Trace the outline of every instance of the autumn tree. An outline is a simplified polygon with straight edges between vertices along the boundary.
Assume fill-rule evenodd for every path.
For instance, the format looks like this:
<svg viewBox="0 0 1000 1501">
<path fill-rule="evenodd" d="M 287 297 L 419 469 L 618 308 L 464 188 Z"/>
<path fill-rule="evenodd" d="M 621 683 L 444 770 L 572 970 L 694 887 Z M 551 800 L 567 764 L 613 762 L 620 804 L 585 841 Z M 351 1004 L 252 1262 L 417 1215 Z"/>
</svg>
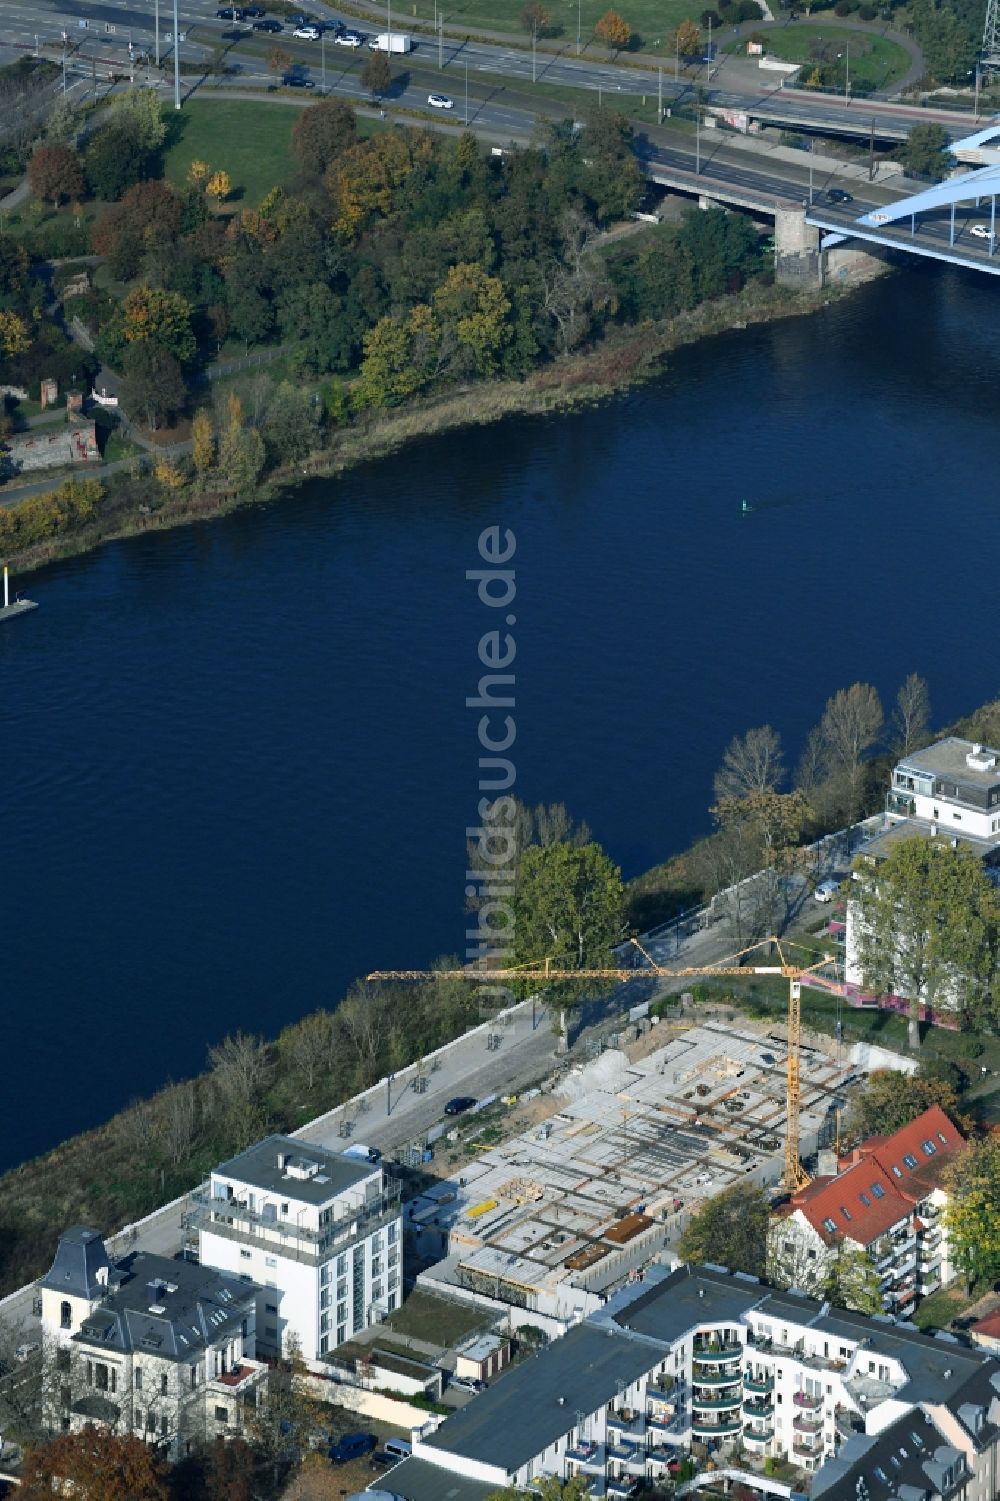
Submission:
<svg viewBox="0 0 1000 1501">
<path fill-rule="evenodd" d="M 0 310 L 0 348 L 9 359 L 25 352 L 30 348 L 31 337 L 26 319 L 12 310 Z"/>
<path fill-rule="evenodd" d="M 596 842 L 576 847 L 561 842 L 545 846 L 531 845 L 520 853 L 513 909 L 513 950 L 516 964 L 537 964 L 548 958 L 557 969 L 605 968 L 612 962 L 612 949 L 623 937 L 623 891 L 620 871 Z M 551 987 L 552 998 L 560 1007 L 559 1028 L 564 1047 L 567 1042 L 567 1008 L 594 987 L 586 982 L 562 981 Z"/>
<path fill-rule="evenodd" d="M 140 286 L 129 292 L 118 308 L 109 326 L 108 335 L 112 343 L 118 338 L 124 346 L 151 342 L 169 353 L 182 366 L 190 364 L 196 352 L 196 342 L 191 323 L 192 306 L 181 294 L 163 289 Z"/>
<path fill-rule="evenodd" d="M 170 1501 L 165 1468 L 154 1449 L 133 1435 L 121 1436 L 89 1424 L 77 1433 L 62 1434 L 30 1450 L 25 1458 L 18 1495 L 24 1501 L 51 1501 L 53 1494 L 72 1494 L 76 1501 Z"/>
<path fill-rule="evenodd" d="M 159 98 L 154 89 L 133 87 L 111 96 L 110 102 L 113 119 L 131 134 L 146 153 L 151 154 L 159 150 L 165 139 L 166 127 Z"/>
<path fill-rule="evenodd" d="M 552 23 L 549 15 L 538 0 L 528 0 L 521 11 L 521 24 L 526 33 L 539 37 L 547 35 L 551 28 Z"/>
<path fill-rule="evenodd" d="M 32 191 L 37 198 L 57 204 L 81 197 L 84 190 L 84 177 L 81 164 L 76 152 L 64 144 L 37 145 L 28 165 L 28 176 Z"/>
<path fill-rule="evenodd" d="M 598 20 L 595 27 L 595 35 L 602 41 L 617 52 L 629 45 L 632 37 L 632 31 L 630 26 L 619 13 L 610 8 Z"/>
<path fill-rule="evenodd" d="M 994 986 L 1000 952 L 1000 901 L 977 852 L 933 837 L 914 837 L 897 844 L 878 863 L 862 858 L 856 866 L 851 900 L 855 905 L 855 954 L 863 988 L 873 995 L 896 995 L 910 999 L 909 1044 L 919 1049 L 921 1005 L 942 1008 L 958 1015 L 964 1028 L 979 1030 L 997 1020 Z"/>
<path fill-rule="evenodd" d="M 364 87 L 369 91 L 373 98 L 381 98 L 387 93 L 391 85 L 392 78 L 388 55 L 380 50 L 370 54 L 362 69 L 361 80 Z"/>
<path fill-rule="evenodd" d="M 890 1135 L 904 1127 L 936 1103 L 959 1125 L 965 1125 L 954 1083 L 929 1067 L 922 1067 L 917 1074 L 909 1074 L 891 1069 L 873 1071 L 851 1095 L 850 1106 L 843 1123 L 844 1141 L 853 1146 L 874 1135 Z"/>
<path fill-rule="evenodd" d="M 187 178 L 188 184 L 201 189 L 212 171 L 209 164 L 200 159 L 194 159 L 188 169 Z"/>
<path fill-rule="evenodd" d="M 945 1185 L 949 1193 L 944 1213 L 945 1224 L 949 1234 L 952 1259 L 964 1274 L 970 1287 L 995 1283 L 1000 1274 L 1000 1214 L 996 1211 L 1000 1200 L 1000 1138 L 992 1134 L 981 1141 L 970 1143 L 963 1152 L 946 1170 Z"/>
<path fill-rule="evenodd" d="M 333 1014 L 320 1009 L 283 1031 L 279 1039 L 279 1048 L 282 1058 L 301 1082 L 304 1089 L 310 1094 L 320 1078 L 329 1073 L 335 1060 L 338 1031 Z"/>
<path fill-rule="evenodd" d="M 675 57 L 683 59 L 700 57 L 702 52 L 702 40 L 700 28 L 693 20 L 685 19 L 677 27 L 673 34 L 672 40 Z"/>
<path fill-rule="evenodd" d="M 745 869 L 732 880 L 725 880 L 718 889 L 728 892 L 727 903 L 751 903 L 758 920 L 753 925 L 752 936 L 759 936 L 762 930 L 759 919 L 764 918 L 763 926 L 771 931 L 781 926 L 782 915 L 778 910 L 782 890 L 779 876 L 794 865 L 804 826 L 810 814 L 809 805 L 803 793 L 797 790 L 783 794 L 767 787 L 736 797 L 724 798 L 711 810 L 718 824 L 723 845 L 739 849 Z M 743 876 L 761 872 L 751 891 L 741 889 Z M 752 934 L 744 930 L 738 933 L 733 933 L 741 943 Z"/>
<path fill-rule="evenodd" d="M 231 180 L 228 173 L 220 169 L 212 173 L 205 185 L 205 194 L 214 201 L 217 209 L 221 204 L 229 196 L 232 190 Z"/>
<path fill-rule="evenodd" d="M 220 475 L 237 495 L 248 495 L 252 490 L 263 468 L 266 456 L 263 438 L 255 427 L 244 424 L 240 399 L 230 395 L 228 421 L 220 435 L 218 445 L 218 470 Z"/>
<path fill-rule="evenodd" d="M 329 99 L 310 106 L 301 112 L 292 130 L 291 145 L 303 171 L 314 176 L 321 176 L 341 153 L 358 141 L 355 111 L 344 101 Z"/>
<path fill-rule="evenodd" d="M 855 1311 L 870 1317 L 885 1311 L 879 1278 L 867 1249 L 849 1242 L 840 1242 L 837 1246 L 823 1285 L 823 1295 L 833 1306 Z"/>
<path fill-rule="evenodd" d="M 678 1254 L 691 1264 L 709 1262 L 760 1277 L 765 1276 L 769 1206 L 763 1190 L 752 1185 L 739 1183 L 710 1199 L 691 1218 L 677 1244 Z"/>
<path fill-rule="evenodd" d="M 896 746 L 899 755 L 905 755 L 926 743 L 929 736 L 930 710 L 929 690 L 925 679 L 916 673 L 910 673 L 897 692 L 893 716 L 893 724 L 897 735 Z"/>
<path fill-rule="evenodd" d="M 293 1336 L 290 1340 L 284 1357 L 271 1366 L 256 1408 L 247 1418 L 248 1435 L 264 1466 L 269 1470 L 273 1485 L 277 1486 L 282 1476 L 300 1463 L 308 1448 L 309 1436 L 321 1420 L 320 1407 L 308 1395 L 309 1372 L 301 1356 L 301 1352 Z"/>
<path fill-rule="evenodd" d="M 779 733 L 769 724 L 746 731 L 746 735 L 733 737 L 726 749 L 721 766 L 714 779 L 715 798 L 717 803 L 727 799 L 740 799 L 748 794 L 777 790 L 786 776 Z"/>
<path fill-rule="evenodd" d="M 459 372 L 488 377 L 496 373 L 511 332 L 509 322 L 511 304 L 501 281 L 487 274 L 479 264 L 459 263 L 450 268 L 444 282 L 435 291 L 433 301 L 434 311 L 446 349 L 444 364 L 453 363 Z"/>
<path fill-rule="evenodd" d="M 279 46 L 273 46 L 268 53 L 268 69 L 277 75 L 283 75 L 292 68 L 294 60 L 291 54 L 285 49 Z"/>
<path fill-rule="evenodd" d="M 243 1147 L 262 1133 L 265 1089 L 272 1076 L 273 1068 L 268 1048 L 262 1038 L 238 1031 L 209 1049 L 208 1056 L 213 1084 L 219 1095 L 230 1131 L 236 1145 Z"/>
<path fill-rule="evenodd" d="M 195 470 L 200 479 L 204 480 L 214 463 L 216 451 L 214 428 L 210 414 L 201 408 L 195 415 L 192 425 L 192 457 Z"/>
</svg>

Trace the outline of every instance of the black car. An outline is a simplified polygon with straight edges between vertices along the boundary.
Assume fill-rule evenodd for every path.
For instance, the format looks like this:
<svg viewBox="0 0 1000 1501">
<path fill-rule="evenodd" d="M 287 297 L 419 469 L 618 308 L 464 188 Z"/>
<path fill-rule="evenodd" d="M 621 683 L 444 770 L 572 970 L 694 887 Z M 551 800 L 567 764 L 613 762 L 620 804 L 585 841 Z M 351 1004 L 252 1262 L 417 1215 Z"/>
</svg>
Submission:
<svg viewBox="0 0 1000 1501">
<path fill-rule="evenodd" d="M 828 189 L 827 197 L 831 203 L 849 203 L 853 202 L 853 195 L 849 192 L 845 190 L 837 188 Z"/>
<path fill-rule="evenodd" d="M 458 1115 L 467 1111 L 473 1107 L 477 1102 L 476 1097 L 464 1096 L 458 1096 L 449 1100 L 444 1109 L 445 1114 L 451 1116 Z"/>
<path fill-rule="evenodd" d="M 339 1441 L 330 1448 L 328 1455 L 330 1462 L 336 1464 L 344 1463 L 361 1457 L 372 1452 L 377 1447 L 377 1441 L 375 1435 L 370 1433 L 355 1433 L 343 1436 Z"/>
<path fill-rule="evenodd" d="M 286 75 L 282 79 L 282 85 L 286 87 L 312 89 L 316 87 L 314 81 L 297 74 Z"/>
<path fill-rule="evenodd" d="M 216 18 L 231 21 L 239 21 L 244 19 L 245 12 L 240 7 L 219 8 L 216 13 Z"/>
<path fill-rule="evenodd" d="M 282 23 L 272 18 L 258 20 L 253 23 L 253 30 L 258 32 L 279 33 L 283 31 L 283 27 Z"/>
</svg>

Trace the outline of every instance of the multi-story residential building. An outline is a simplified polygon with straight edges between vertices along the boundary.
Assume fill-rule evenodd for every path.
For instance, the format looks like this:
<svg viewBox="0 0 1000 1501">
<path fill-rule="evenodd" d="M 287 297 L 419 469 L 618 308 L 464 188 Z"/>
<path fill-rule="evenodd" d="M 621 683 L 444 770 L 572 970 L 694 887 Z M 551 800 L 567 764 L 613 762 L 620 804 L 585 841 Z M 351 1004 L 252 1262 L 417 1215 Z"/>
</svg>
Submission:
<svg viewBox="0 0 1000 1501">
<path fill-rule="evenodd" d="M 207 1184 L 194 1194 L 189 1226 L 197 1230 L 200 1263 L 251 1277 L 258 1285 L 257 1345 L 262 1354 L 287 1353 L 293 1341 L 305 1359 L 315 1361 L 398 1306 L 402 1286 L 402 1245 L 400 1188 L 380 1164 L 340 1154 L 286 1136 L 272 1135 L 216 1168 Z"/>
<path fill-rule="evenodd" d="M 89 1422 L 132 1433 L 159 1447 L 173 1461 L 201 1441 L 242 1432 L 248 1408 L 253 1410 L 266 1367 L 255 1358 L 255 1286 L 247 1279 L 140 1251 L 113 1264 L 98 1231 L 76 1226 L 62 1235 L 51 1270 L 41 1281 L 43 1397 L 48 1425 L 55 1431 L 77 1431 Z"/>
<path fill-rule="evenodd" d="M 439 1470 L 439 1494 L 448 1494 L 441 1471 L 487 1487 L 524 1486 L 542 1475 L 582 1476 L 596 1496 L 625 1497 L 637 1480 L 663 1478 L 686 1452 L 698 1462 L 743 1473 L 747 1484 L 766 1490 L 765 1461 L 780 1457 L 808 1476 L 840 1457 L 853 1485 L 866 1468 L 883 1464 L 870 1445 L 907 1418 L 924 1443 L 924 1458 L 941 1469 L 927 1474 L 919 1501 L 950 1501 L 960 1488 L 966 1501 L 994 1501 L 1000 1446 L 1000 1365 L 989 1354 L 890 1321 L 841 1311 L 800 1294 L 775 1292 L 753 1278 L 714 1268 L 684 1268 L 668 1274 L 655 1271 L 487 1390 L 435 1431 L 416 1436 L 413 1458 L 391 1474 L 391 1490 L 409 1501 L 434 1493 L 427 1476 Z M 918 1501 L 911 1492 L 888 1489 L 884 1500 Z"/>
<path fill-rule="evenodd" d="M 948 1196 L 944 1187 L 945 1170 L 965 1145 L 964 1137 L 937 1104 L 895 1134 L 867 1139 L 840 1161 L 837 1175 L 818 1178 L 797 1193 L 773 1215 L 768 1238 L 769 1274 L 773 1281 L 821 1295 L 841 1247 L 851 1247 L 867 1252 L 878 1278 L 886 1312 L 907 1316 L 917 1300 L 951 1280 L 954 1274 L 943 1215 Z"/>
</svg>

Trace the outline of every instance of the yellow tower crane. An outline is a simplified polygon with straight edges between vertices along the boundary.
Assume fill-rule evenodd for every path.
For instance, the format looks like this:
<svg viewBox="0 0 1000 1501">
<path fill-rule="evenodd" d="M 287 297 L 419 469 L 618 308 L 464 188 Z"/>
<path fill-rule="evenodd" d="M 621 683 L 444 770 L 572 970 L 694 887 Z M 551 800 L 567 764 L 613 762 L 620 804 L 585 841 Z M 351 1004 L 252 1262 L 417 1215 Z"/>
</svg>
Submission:
<svg viewBox="0 0 1000 1501">
<path fill-rule="evenodd" d="M 425 982 L 436 979 L 459 979 L 476 983 L 537 981 L 541 984 L 563 981 L 600 980 L 624 983 L 650 975 L 669 979 L 714 976 L 741 977 L 775 975 L 789 980 L 787 1023 L 786 1116 L 783 1185 L 790 1192 L 805 1186 L 811 1179 L 802 1164 L 799 1151 L 800 1109 L 801 978 L 833 961 L 831 954 L 808 966 L 790 963 L 779 940 L 773 937 L 754 943 L 720 964 L 666 968 L 655 961 L 635 938 L 629 940 L 646 961 L 646 967 L 560 968 L 549 958 L 540 962 L 496 969 L 466 968 L 451 970 L 387 970 L 371 972 L 366 978 L 371 981 Z M 758 951 L 774 949 L 778 963 L 746 963 L 740 962 Z"/>
</svg>

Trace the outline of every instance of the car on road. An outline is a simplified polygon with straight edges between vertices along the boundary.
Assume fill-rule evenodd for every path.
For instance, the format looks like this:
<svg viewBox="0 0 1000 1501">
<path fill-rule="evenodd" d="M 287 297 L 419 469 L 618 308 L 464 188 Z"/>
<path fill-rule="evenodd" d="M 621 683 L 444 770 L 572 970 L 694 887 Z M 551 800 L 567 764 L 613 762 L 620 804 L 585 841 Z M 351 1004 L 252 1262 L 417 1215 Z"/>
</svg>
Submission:
<svg viewBox="0 0 1000 1501">
<path fill-rule="evenodd" d="M 840 883 L 834 879 L 825 879 L 818 884 L 814 892 L 814 898 L 817 902 L 825 904 L 831 902 L 839 891 Z"/>
<path fill-rule="evenodd" d="M 282 32 L 284 30 L 282 23 L 272 18 L 265 18 L 267 19 L 258 20 L 253 23 L 253 30 L 259 32 L 273 33 L 274 34 Z"/>
<path fill-rule="evenodd" d="M 990 229 L 988 225 L 981 223 L 971 225 L 969 231 L 970 235 L 979 239 L 990 240 L 997 237 L 995 232 Z"/>
<path fill-rule="evenodd" d="M 437 93 L 430 93 L 427 98 L 427 102 L 429 106 L 439 109 L 450 110 L 454 108 L 454 102 L 450 97 Z"/>
<path fill-rule="evenodd" d="M 282 79 L 282 86 L 286 87 L 311 89 L 315 88 L 315 84 L 313 80 L 306 78 L 299 74 L 287 74 Z"/>
<path fill-rule="evenodd" d="M 827 197 L 831 203 L 849 204 L 853 202 L 853 195 L 849 192 L 845 190 L 837 188 L 830 188 L 827 193 Z"/>
<path fill-rule="evenodd" d="M 311 40 L 319 40 L 321 34 L 319 28 L 311 24 L 297 26 L 293 32 L 293 37 L 298 39 Z"/>
<path fill-rule="evenodd" d="M 466 1096 L 457 1096 L 448 1101 L 444 1108 L 444 1113 L 449 1116 L 456 1116 L 465 1112 L 472 1108 L 477 1102 L 476 1097 Z"/>
<path fill-rule="evenodd" d="M 352 48 L 358 48 L 363 45 L 365 38 L 363 34 L 352 31 L 346 31 L 335 36 L 334 40 L 336 45 Z"/>
<path fill-rule="evenodd" d="M 377 1445 L 376 1435 L 369 1433 L 355 1433 L 344 1435 L 330 1448 L 328 1456 L 331 1463 L 339 1464 L 360 1458 L 374 1451 Z"/>
<path fill-rule="evenodd" d="M 240 21 L 244 19 L 246 14 L 241 8 L 235 7 L 229 7 L 227 8 L 219 8 L 216 12 L 216 18 L 219 19 L 233 21 Z"/>
<path fill-rule="evenodd" d="M 476 1393 L 486 1388 L 486 1383 L 475 1378 L 467 1377 L 456 1377 L 451 1378 L 449 1382 L 449 1386 L 454 1389 Z"/>
</svg>

